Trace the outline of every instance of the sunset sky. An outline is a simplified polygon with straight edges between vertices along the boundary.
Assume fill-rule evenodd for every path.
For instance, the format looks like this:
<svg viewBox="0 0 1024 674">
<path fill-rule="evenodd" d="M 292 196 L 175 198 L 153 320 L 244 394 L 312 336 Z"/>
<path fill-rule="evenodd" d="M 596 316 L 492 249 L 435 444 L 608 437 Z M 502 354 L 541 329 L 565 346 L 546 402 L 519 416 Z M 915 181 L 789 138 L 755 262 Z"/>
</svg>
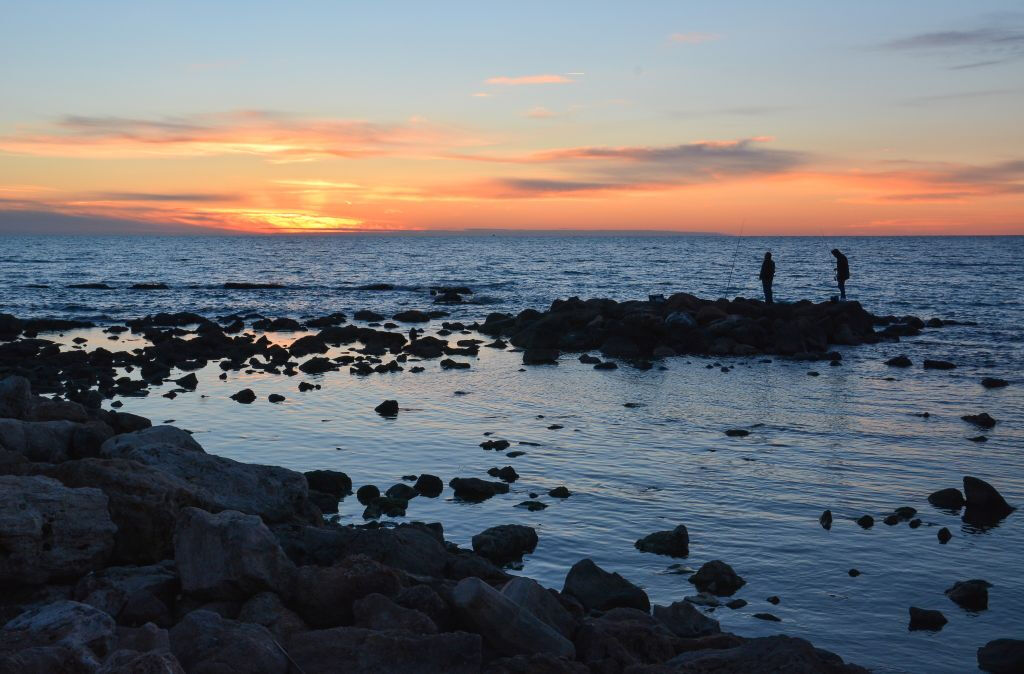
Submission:
<svg viewBox="0 0 1024 674">
<path fill-rule="evenodd" d="M 463 228 L 695 230 L 750 234 L 1024 234 L 1024 9 L 1016 1 L 752 2 L 233 2 L 5 2 L 0 30 L 0 231 L 73 231 L 107 223 L 115 230 L 180 232 L 195 226 L 255 232 Z"/>
</svg>

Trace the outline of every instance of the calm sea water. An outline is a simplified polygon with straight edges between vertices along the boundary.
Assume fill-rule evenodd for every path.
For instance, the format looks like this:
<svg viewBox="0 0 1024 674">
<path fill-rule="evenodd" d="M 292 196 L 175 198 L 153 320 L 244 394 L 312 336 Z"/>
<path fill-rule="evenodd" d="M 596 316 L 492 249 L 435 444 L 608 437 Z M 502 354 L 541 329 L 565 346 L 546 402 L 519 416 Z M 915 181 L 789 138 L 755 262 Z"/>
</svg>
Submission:
<svg viewBox="0 0 1024 674">
<path fill-rule="evenodd" d="M 843 366 L 730 358 L 731 372 L 705 366 L 723 359 L 671 358 L 653 370 L 596 371 L 567 355 L 558 366 L 521 369 L 519 354 L 484 349 L 469 371 L 442 371 L 431 361 L 424 372 L 355 377 L 343 371 L 312 378 L 324 388 L 300 395 L 297 378 L 232 372 L 224 383 L 215 365 L 199 372 L 199 389 L 175 398 L 126 399 L 124 409 L 191 429 L 208 451 L 246 461 L 277 464 L 300 470 L 332 467 L 385 489 L 406 474 L 485 477 L 486 468 L 512 464 L 521 476 L 510 494 L 476 505 L 418 498 L 410 504 L 409 519 L 444 522 L 449 537 L 462 545 L 486 526 L 514 522 L 537 527 L 541 543 L 522 571 L 558 589 L 570 565 L 585 555 L 645 587 L 655 602 L 667 603 L 695 593 L 685 576 L 668 568 L 675 561 L 695 569 L 710 559 L 724 559 L 746 578 L 744 609 L 714 611 L 724 628 L 744 635 L 795 634 L 881 672 L 959 672 L 976 670 L 975 650 L 993 637 L 1024 637 L 1021 511 L 991 530 L 979 531 L 928 505 L 926 495 L 939 488 L 958 487 L 965 473 L 988 479 L 1014 504 L 1024 505 L 1024 291 L 1024 238 L 456 237 L 360 236 L 318 238 L 5 238 L 0 249 L 0 310 L 22 316 L 82 317 L 102 322 L 161 311 L 193 310 L 211 316 L 247 311 L 298 317 L 368 308 L 390 313 L 403 308 L 430 308 L 430 285 L 466 285 L 476 290 L 471 304 L 447 308 L 455 320 L 472 321 L 492 312 L 546 307 L 557 296 L 636 298 L 682 290 L 709 297 L 758 294 L 759 257 L 770 248 L 777 262 L 776 301 L 832 295 L 831 247 L 847 252 L 853 273 L 848 293 L 873 312 L 952 318 L 979 323 L 932 330 L 901 343 L 844 349 Z M 684 522 L 692 537 L 690 558 L 678 561 L 634 550 L 637 537 Z M 953 582 L 978 577 L 992 581 L 989 610 L 975 614 L 960 609 L 942 594 Z M 862 530 L 851 520 L 865 513 L 880 517 L 901 505 L 916 507 L 925 525 L 913 531 L 905 524 Z M 950 623 L 939 633 L 907 632 L 908 606 L 942 609 Z M 966 439 L 979 433 L 959 416 L 985 410 L 1000 421 L 983 445 Z M 511 459 L 480 449 L 486 432 L 510 441 L 526 455 Z M 227 280 L 285 284 L 280 290 L 224 291 Z M 384 398 L 396 398 L 403 409 L 397 419 L 381 419 L 371 409 Z M 514 506 L 532 491 L 551 507 L 535 514 Z M 953 371 L 924 371 L 918 364 L 928 356 L 958 363 Z M 252 406 L 237 405 L 226 397 L 246 386 L 261 396 Z M 61 340 L 84 334 L 92 346 L 114 347 L 105 334 L 92 330 L 65 334 Z M 893 371 L 881 362 L 904 352 L 916 367 Z M 353 499 L 342 502 L 343 521 L 360 521 L 361 507 Z M 984 375 L 1010 379 L 1006 389 L 986 390 L 978 383 Z M 132 291 L 131 283 L 160 281 L 171 286 L 167 291 Z M 574 494 L 564 502 L 549 498 L 545 491 L 564 483 Z M 828 507 L 836 517 L 831 532 L 818 526 L 818 515 Z M 115 290 L 72 290 L 67 284 L 105 282 Z M 394 291 L 359 291 L 360 284 L 392 282 Z M 939 546 L 935 532 L 944 525 L 955 533 L 950 544 Z M 724 428 L 751 428 L 748 438 L 726 438 Z M 751 616 L 766 610 L 783 620 L 769 624 Z M 265 402 L 271 392 L 288 396 L 281 406 Z M 139 346 L 129 334 L 116 348 Z M 285 344 L 298 335 L 271 335 Z"/>
</svg>

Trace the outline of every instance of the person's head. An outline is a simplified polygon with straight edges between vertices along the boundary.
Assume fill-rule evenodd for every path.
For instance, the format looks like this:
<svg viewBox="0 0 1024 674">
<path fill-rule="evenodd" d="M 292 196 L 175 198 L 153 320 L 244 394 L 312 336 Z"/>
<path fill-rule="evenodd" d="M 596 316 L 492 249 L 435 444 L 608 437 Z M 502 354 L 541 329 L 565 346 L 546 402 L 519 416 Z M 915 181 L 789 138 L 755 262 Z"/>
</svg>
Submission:
<svg viewBox="0 0 1024 674">
<path fill-rule="evenodd" d="M 765 261 L 766 260 L 770 260 L 772 257 L 772 256 L 771 252 L 766 252 L 764 256 Z"/>
<path fill-rule="evenodd" d="M 839 249 L 832 249 L 831 252 L 832 255 L 837 257 L 841 254 L 840 253 Z"/>
</svg>

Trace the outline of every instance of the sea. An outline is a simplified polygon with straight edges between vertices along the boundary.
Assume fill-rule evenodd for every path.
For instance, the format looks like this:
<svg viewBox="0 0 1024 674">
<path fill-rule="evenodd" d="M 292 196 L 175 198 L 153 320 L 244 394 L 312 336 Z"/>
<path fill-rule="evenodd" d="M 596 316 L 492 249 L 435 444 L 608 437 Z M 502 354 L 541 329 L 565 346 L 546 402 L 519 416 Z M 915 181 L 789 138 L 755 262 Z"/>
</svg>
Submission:
<svg viewBox="0 0 1024 674">
<path fill-rule="evenodd" d="M 536 527 L 540 544 L 517 571 L 559 590 L 570 566 L 584 556 L 644 587 L 654 603 L 667 604 L 697 594 L 687 575 L 709 560 L 725 560 L 747 581 L 736 595 L 749 603 L 736 611 L 722 606 L 710 612 L 726 630 L 748 636 L 794 634 L 877 672 L 976 672 L 976 649 L 994 638 L 1024 638 L 1024 512 L 1015 512 L 996 526 L 980 530 L 927 503 L 928 494 L 974 475 L 990 482 L 1015 506 L 1024 500 L 1024 237 L 846 237 L 602 236 L 548 235 L 381 235 L 234 237 L 0 237 L 0 311 L 23 317 L 80 318 L 101 327 L 47 336 L 64 343 L 85 336 L 85 348 L 132 349 L 144 343 L 129 332 L 110 340 L 102 326 L 155 312 L 194 311 L 212 318 L 233 314 L 303 318 L 367 308 L 389 316 L 402 309 L 445 309 L 448 321 L 473 322 L 493 313 L 547 308 L 556 297 L 638 299 L 684 291 L 703 297 L 760 297 L 759 266 L 765 250 L 776 260 L 775 300 L 827 300 L 836 293 L 831 248 L 840 248 L 851 261 L 847 295 L 875 314 L 958 320 L 897 343 L 842 348 L 842 365 L 759 358 L 671 356 L 650 369 L 598 371 L 565 353 L 557 366 L 522 367 L 520 353 L 483 348 L 468 370 L 442 370 L 431 360 L 424 371 L 354 376 L 346 370 L 317 376 L 230 372 L 224 382 L 215 363 L 198 372 L 199 389 L 167 399 L 168 383 L 144 398 L 125 398 L 123 410 L 190 429 L 207 451 L 242 461 L 348 472 L 356 486 L 373 483 L 383 490 L 412 474 L 487 477 L 487 468 L 512 465 L 520 476 L 509 493 L 475 505 L 454 501 L 450 493 L 411 501 L 406 520 L 441 521 L 449 539 L 468 547 L 473 535 L 494 524 L 517 523 Z M 690 555 L 681 560 L 640 552 L 633 543 L 644 535 L 682 524 L 690 530 Z M 977 577 L 992 583 L 988 610 L 964 611 L 943 594 L 954 582 Z M 943 611 L 949 622 L 940 632 L 908 631 L 910 606 Z M 468 286 L 465 304 L 437 308 L 429 291 L 434 286 Z M 922 526 L 883 525 L 882 518 L 899 506 L 916 507 Z M 479 447 L 486 439 L 506 439 L 523 455 L 513 458 Z M 340 521 L 359 524 L 363 508 L 351 496 L 341 503 Z M 987 432 L 967 424 L 960 416 L 986 411 L 999 421 Z M 372 411 L 384 399 L 397 399 L 402 411 L 390 420 Z M 242 406 L 228 397 L 244 387 L 256 391 L 258 402 Z M 280 284 L 274 289 L 224 290 L 227 282 Z M 915 363 L 908 369 L 889 368 L 883 361 L 904 353 Z M 953 370 L 924 370 L 925 358 L 952 361 Z M 549 507 L 537 513 L 518 506 L 533 495 Z M 985 389 L 982 377 L 1006 378 L 1007 388 Z M 573 494 L 562 501 L 546 494 L 562 484 Z M 167 290 L 134 290 L 134 283 L 165 283 Z M 818 524 L 825 508 L 835 516 L 830 531 Z M 935 533 L 948 526 L 954 538 L 941 546 Z M 868 530 L 853 521 L 866 513 L 877 520 Z M 304 333 L 270 333 L 284 345 Z M 298 393 L 299 380 L 321 384 L 321 389 Z M 83 283 L 106 284 L 110 289 L 69 289 Z M 724 435 L 732 427 L 751 431 L 745 438 Z M 755 613 L 773 613 L 780 623 L 754 618 Z M 279 405 L 266 401 L 271 392 L 286 395 Z"/>
</svg>

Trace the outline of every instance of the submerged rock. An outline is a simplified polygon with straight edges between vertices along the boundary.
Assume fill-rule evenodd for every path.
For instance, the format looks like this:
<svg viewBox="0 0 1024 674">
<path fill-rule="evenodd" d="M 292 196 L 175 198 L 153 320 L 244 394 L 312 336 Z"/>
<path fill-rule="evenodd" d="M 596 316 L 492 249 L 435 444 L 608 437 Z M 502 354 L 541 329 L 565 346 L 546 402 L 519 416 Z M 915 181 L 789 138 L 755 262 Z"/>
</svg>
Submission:
<svg viewBox="0 0 1024 674">
<path fill-rule="evenodd" d="M 938 508 L 957 510 L 963 507 L 966 501 L 959 489 L 953 488 L 947 488 L 933 492 L 928 497 L 929 503 Z"/>
<path fill-rule="evenodd" d="M 908 357 L 904 355 L 900 355 L 889 359 L 885 361 L 885 364 L 891 367 L 899 367 L 903 368 L 912 366 L 912 361 Z"/>
<path fill-rule="evenodd" d="M 713 560 L 703 564 L 696 573 L 688 579 L 701 591 L 707 591 L 719 596 L 731 596 L 745 584 L 745 580 L 734 571 L 731 566 L 720 560 Z"/>
<path fill-rule="evenodd" d="M 996 388 L 1000 388 L 1008 386 L 1009 382 L 1005 379 L 989 377 L 984 377 L 981 381 L 982 386 L 988 389 Z"/>
<path fill-rule="evenodd" d="M 534 528 L 522 525 L 508 524 L 489 528 L 472 537 L 473 551 L 500 566 L 521 560 L 522 556 L 527 553 L 532 553 L 538 544 L 538 537 Z"/>
<path fill-rule="evenodd" d="M 946 590 L 945 594 L 955 603 L 965 609 L 972 611 L 980 611 L 988 609 L 988 588 L 992 587 L 991 583 L 981 579 L 974 579 L 955 582 L 953 586 Z"/>
<path fill-rule="evenodd" d="M 399 409 L 398 402 L 394 400 L 385 400 L 375 408 L 375 412 L 380 415 L 388 417 L 391 416 L 397 416 Z"/>
<path fill-rule="evenodd" d="M 965 415 L 960 418 L 965 421 L 973 424 L 981 428 L 989 429 L 994 427 L 998 421 L 985 412 L 981 413 L 972 415 Z"/>
<path fill-rule="evenodd" d="M 923 630 L 938 631 L 948 622 L 944 615 L 938 610 L 929 610 L 916 607 L 909 607 L 909 622 L 908 629 L 911 631 Z"/>
<path fill-rule="evenodd" d="M 996 639 L 987 643 L 977 651 L 977 661 L 981 670 L 995 674 L 1018 674 L 1024 670 L 1024 640 L 1016 639 Z"/>
<path fill-rule="evenodd" d="M 949 370 L 957 368 L 955 364 L 951 362 L 943 360 L 937 360 L 925 359 L 923 363 L 923 369 L 930 369 Z"/>
<path fill-rule="evenodd" d="M 449 483 L 457 498 L 468 501 L 480 501 L 488 499 L 497 494 L 504 494 L 510 492 L 507 483 L 482 480 L 478 478 L 453 478 Z"/>
<path fill-rule="evenodd" d="M 830 530 L 834 519 L 830 510 L 824 510 L 819 519 L 819 522 L 823 529 Z"/>
<path fill-rule="evenodd" d="M 684 525 L 679 525 L 672 530 L 655 532 L 635 542 L 635 547 L 640 551 L 675 557 L 687 557 L 689 552 L 688 546 L 689 542 L 688 530 Z"/>
</svg>

